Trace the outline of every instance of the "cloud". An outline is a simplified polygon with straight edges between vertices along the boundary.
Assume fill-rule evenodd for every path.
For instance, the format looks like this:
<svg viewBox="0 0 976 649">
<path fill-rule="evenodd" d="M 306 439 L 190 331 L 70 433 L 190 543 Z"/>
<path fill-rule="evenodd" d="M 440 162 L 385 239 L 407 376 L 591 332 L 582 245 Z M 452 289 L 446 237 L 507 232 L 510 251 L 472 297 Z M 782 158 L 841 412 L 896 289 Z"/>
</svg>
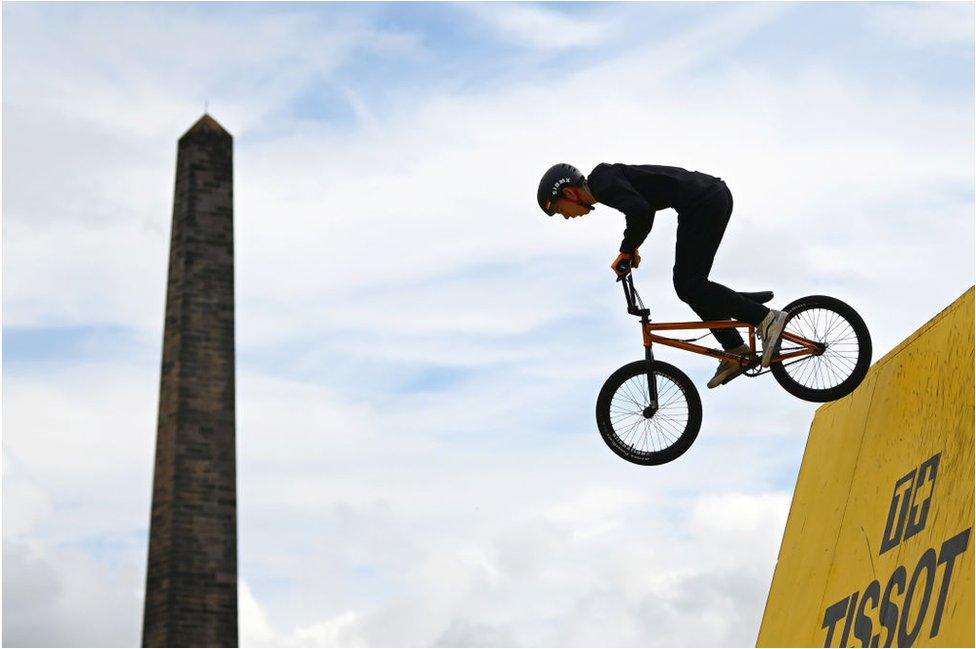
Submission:
<svg viewBox="0 0 976 649">
<path fill-rule="evenodd" d="M 871 8 L 869 23 L 887 37 L 897 39 L 902 43 L 917 47 L 972 43 L 974 35 L 974 14 L 972 5 L 968 3 L 942 2 L 938 3 L 919 3 L 878 5 Z"/>
<path fill-rule="evenodd" d="M 506 629 L 502 629 L 485 624 L 464 619 L 454 619 L 440 637 L 434 642 L 432 646 L 445 647 L 491 647 L 516 646 L 516 644 Z"/>
<path fill-rule="evenodd" d="M 336 639 L 332 633 L 340 628 L 339 644 L 477 646 L 493 644 L 512 645 L 588 646 L 597 643 L 608 646 L 650 645 L 659 646 L 688 643 L 687 630 L 694 627 L 696 640 L 704 645 L 744 645 L 753 642 L 770 571 L 778 546 L 778 531 L 785 521 L 789 498 L 786 494 L 714 494 L 709 501 L 687 503 L 695 513 L 730 504 L 740 516 L 692 525 L 688 536 L 677 518 L 672 526 L 648 525 L 649 518 L 634 517 L 645 508 L 635 501 L 618 511 L 631 529 L 625 536 L 612 528 L 583 536 L 566 533 L 570 522 L 514 516 L 507 522 L 475 523 L 481 534 L 470 532 L 424 546 L 403 557 L 406 582 L 397 590 L 406 594 L 389 597 L 377 592 L 365 609 L 336 614 L 320 626 L 324 638 Z M 261 637 L 273 646 L 298 646 L 311 633 L 307 627 Z M 723 553 L 712 552 L 716 538 L 722 538 Z M 572 506 L 573 499 L 556 503 L 555 509 Z M 612 509 L 622 503 L 609 499 Z M 766 551 L 757 562 L 757 549 Z M 585 492 L 574 498 L 592 498 Z"/>
<path fill-rule="evenodd" d="M 7 646 L 40 647 L 49 646 L 131 646 L 138 643 L 141 634 L 143 573 L 130 564 L 116 566 L 94 560 L 87 552 L 67 551 L 44 545 L 36 548 L 4 538 L 3 546 L 3 644 Z"/>
<path fill-rule="evenodd" d="M 277 634 L 270 625 L 267 614 L 254 597 L 246 581 L 239 581 L 239 613 L 240 635 L 240 646 L 289 647 L 360 645 L 354 638 L 348 637 L 347 630 L 359 620 L 357 614 L 351 611 L 341 614 L 334 618 L 296 629 L 284 636 Z"/>
<path fill-rule="evenodd" d="M 316 607 L 307 602 L 291 602 L 293 615 L 318 607 L 321 622 L 273 628 L 257 594 L 242 588 L 245 645 L 302 646 L 313 644 L 480 646 L 488 644 L 578 646 L 593 645 L 669 645 L 687 643 L 687 629 L 694 627 L 699 643 L 711 645 L 744 645 L 753 641 L 789 500 L 788 493 L 720 493 L 671 504 L 676 512 L 687 508 L 694 522 L 686 529 L 679 514 L 667 525 L 641 514 L 653 508 L 652 499 L 603 492 L 601 487 L 583 487 L 554 500 L 542 519 L 516 510 L 505 520 L 481 515 L 464 515 L 458 524 L 434 528 L 444 532 L 404 551 L 396 534 L 389 534 L 388 516 L 397 509 L 354 508 L 364 524 L 339 529 L 352 547 L 366 538 L 379 538 L 381 545 L 361 560 L 393 559 L 396 569 L 385 572 L 397 582 L 384 588 L 370 582 L 370 594 L 349 611 L 325 602 L 357 601 L 355 581 L 365 578 L 336 572 L 332 561 L 312 563 L 305 573 L 292 575 L 293 589 L 301 591 L 316 583 Z M 586 518 L 563 519 L 561 512 L 570 511 L 579 502 L 596 503 L 602 495 L 606 516 L 619 519 L 620 525 L 593 530 Z M 710 517 L 714 508 L 734 510 L 736 516 Z M 713 553 L 715 538 L 722 538 L 723 553 Z M 429 524 L 421 513 L 412 525 Z M 589 529 L 586 535 L 571 532 L 576 527 Z M 378 527 L 384 534 L 368 533 Z"/>
<path fill-rule="evenodd" d="M 3 484 L 3 489 L 5 493 L 3 523 L 5 537 L 16 537 L 24 535 L 32 531 L 43 521 L 49 518 L 53 512 L 53 506 L 49 495 L 40 484 L 25 478 L 9 479 L 11 469 L 6 466 L 9 462 L 9 457 L 5 447 L 3 460 L 5 465 L 4 470 L 5 476 Z"/>
<path fill-rule="evenodd" d="M 549 8 L 544 5 L 508 4 L 503 11 L 490 4 L 472 3 L 463 7 L 501 37 L 519 46 L 542 50 L 559 50 L 577 47 L 595 47 L 612 37 L 616 26 L 613 21 L 590 15 L 573 15 L 564 11 Z"/>
<path fill-rule="evenodd" d="M 508 315 L 511 324 L 568 301 L 552 299 L 527 309 L 509 285 L 484 300 L 472 285 L 473 309 L 456 309 L 457 299 L 431 300 L 409 285 L 421 280 L 448 280 L 460 270 L 503 260 L 517 267 L 531 259 L 550 259 L 571 284 L 606 264 L 593 253 L 617 244 L 620 218 L 598 210 L 590 223 L 565 226 L 529 217 L 536 169 L 560 155 L 585 165 L 601 159 L 641 160 L 652 150 L 657 158 L 715 171 L 731 182 L 737 211 L 716 269 L 731 279 L 761 281 L 760 267 L 777 267 L 783 294 L 801 292 L 813 271 L 839 277 L 867 274 L 882 281 L 929 282 L 932 266 L 920 263 L 894 267 L 887 251 L 863 265 L 854 261 L 883 248 L 858 249 L 859 243 L 913 202 L 916 210 L 957 193 L 972 165 L 959 138 L 972 138 L 966 111 L 905 85 L 867 92 L 861 81 L 840 71 L 806 66 L 785 81 L 744 67 L 676 89 L 648 81 L 625 93 L 614 87 L 596 96 L 581 87 L 591 73 L 583 70 L 567 92 L 567 104 L 555 113 L 544 99 L 551 93 L 542 86 L 515 86 L 503 93 L 434 96 L 400 109 L 363 132 L 340 133 L 313 125 L 298 135 L 248 142 L 245 130 L 237 155 L 239 304 L 242 340 L 294 338 L 349 315 L 357 321 L 380 300 L 371 287 L 394 287 L 400 296 L 391 305 L 410 319 L 416 300 L 453 314 L 456 328 L 465 317 L 487 323 L 491 317 L 474 318 L 474 309 Z M 170 186 L 164 181 L 153 184 L 154 205 L 133 218 L 117 218 L 83 234 L 69 227 L 53 229 L 25 222 L 14 209 L 6 254 L 10 256 L 7 299 L 10 323 L 77 322 L 93 310 L 109 320 L 157 333 L 162 293 Z M 940 208 L 936 229 L 924 235 L 933 246 L 949 246 L 943 257 L 963 257 L 962 238 L 943 235 L 966 226 L 966 196 Z M 667 278 L 673 217 L 663 214 L 651 241 L 650 270 Z M 487 170 L 499 185 L 512 188 L 471 213 L 471 170 Z M 808 238 L 803 246 L 756 246 L 748 244 L 759 230 L 787 241 L 802 230 Z M 560 153 L 560 136 L 581 123 L 590 123 L 590 138 Z M 881 227 L 890 247 L 914 243 L 913 229 Z M 147 168 L 140 177 L 171 178 L 171 141 L 154 172 Z M 102 204 L 100 197 L 80 194 L 70 201 L 75 205 Z M 532 152 L 547 142 L 557 146 L 543 161 Z M 688 132 L 722 145 L 708 148 L 688 140 Z M 106 263 L 94 265 L 94 247 L 108 248 Z M 362 196 L 397 195 L 397 201 L 363 201 Z M 723 97 L 723 111 L 710 110 L 713 97 Z M 600 119 L 612 102 L 613 120 Z M 661 92 L 669 95 L 666 102 L 649 101 Z M 361 271 L 363 254 L 369 254 L 368 271 Z M 864 169 L 884 170 L 865 179 Z"/>
<path fill-rule="evenodd" d="M 144 138 L 159 136 L 172 143 L 171 133 L 185 127 L 185 115 L 197 112 L 208 98 L 235 129 L 266 127 L 280 118 L 280 109 L 306 90 L 309 82 L 326 83 L 358 54 L 377 52 L 407 57 L 419 51 L 419 43 L 407 33 L 379 29 L 363 16 L 350 11 L 316 12 L 307 10 L 257 13 L 246 9 L 236 11 L 188 5 L 181 7 L 104 7 L 51 9 L 26 6 L 8 9 L 8 19 L 18 24 L 19 30 L 8 30 L 5 50 L 11 58 L 4 79 L 4 105 L 41 108 L 49 119 L 78 121 L 108 133 Z M 56 42 L 48 37 L 57 31 Z"/>
</svg>

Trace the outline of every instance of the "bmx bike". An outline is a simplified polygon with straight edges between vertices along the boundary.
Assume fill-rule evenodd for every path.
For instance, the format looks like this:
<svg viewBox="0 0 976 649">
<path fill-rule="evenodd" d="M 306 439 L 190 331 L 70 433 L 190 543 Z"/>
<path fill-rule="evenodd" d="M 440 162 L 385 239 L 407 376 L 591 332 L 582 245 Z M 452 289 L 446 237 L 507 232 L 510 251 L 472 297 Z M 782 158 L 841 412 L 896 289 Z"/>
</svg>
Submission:
<svg viewBox="0 0 976 649">
<path fill-rule="evenodd" d="M 787 392 L 801 399 L 814 402 L 828 402 L 847 396 L 862 382 L 870 366 L 872 351 L 870 333 L 862 318 L 852 307 L 833 297 L 817 295 L 800 298 L 783 307 L 788 314 L 785 327 L 768 369 L 761 368 L 761 356 L 756 349 L 756 325 L 734 320 L 654 323 L 635 288 L 629 262 L 621 265 L 624 275 L 617 280 L 622 283 L 629 315 L 640 316 L 646 357 L 618 368 L 605 382 L 597 398 L 596 419 L 601 436 L 613 452 L 627 461 L 642 465 L 658 465 L 673 461 L 688 450 L 698 435 L 702 420 L 701 398 L 691 379 L 677 367 L 654 359 L 652 346 L 656 343 L 740 364 L 745 371 L 737 376 L 757 377 L 769 372 Z M 692 339 L 679 339 L 662 336 L 655 332 L 699 329 L 747 329 L 750 352 L 740 355 L 693 344 L 710 333 Z M 740 294 L 758 303 L 768 303 L 774 297 L 771 291 Z"/>
</svg>

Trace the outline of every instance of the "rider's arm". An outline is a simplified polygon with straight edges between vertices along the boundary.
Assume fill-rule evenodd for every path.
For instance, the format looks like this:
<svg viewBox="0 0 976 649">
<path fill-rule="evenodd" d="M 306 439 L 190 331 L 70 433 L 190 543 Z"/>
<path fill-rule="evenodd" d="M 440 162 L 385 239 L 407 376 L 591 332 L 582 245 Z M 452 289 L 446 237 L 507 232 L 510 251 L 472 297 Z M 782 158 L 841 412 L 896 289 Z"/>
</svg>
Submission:
<svg viewBox="0 0 976 649">
<path fill-rule="evenodd" d="M 625 213 L 626 225 L 620 249 L 621 253 L 633 253 L 643 242 L 651 230 L 655 213 L 643 196 L 636 190 L 619 168 L 609 165 L 600 165 L 590 176 L 588 180 L 590 190 L 598 201 Z"/>
<path fill-rule="evenodd" d="M 643 243 L 652 228 L 655 211 L 644 213 L 626 214 L 626 224 L 620 248 L 620 252 L 627 252 L 634 253 L 638 247 Z"/>
</svg>

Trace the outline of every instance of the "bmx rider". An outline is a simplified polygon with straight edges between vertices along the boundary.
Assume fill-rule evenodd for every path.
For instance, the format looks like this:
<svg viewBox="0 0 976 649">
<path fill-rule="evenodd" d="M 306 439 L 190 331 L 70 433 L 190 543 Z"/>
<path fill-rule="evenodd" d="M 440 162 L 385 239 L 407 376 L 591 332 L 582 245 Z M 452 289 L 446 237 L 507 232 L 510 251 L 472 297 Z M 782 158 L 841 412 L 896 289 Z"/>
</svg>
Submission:
<svg viewBox="0 0 976 649">
<path fill-rule="evenodd" d="M 677 295 L 703 320 L 737 319 L 757 325 L 757 333 L 763 341 L 762 367 L 768 367 L 785 325 L 787 314 L 750 300 L 731 289 L 709 279 L 709 273 L 732 212 L 732 196 L 724 181 L 717 177 L 677 167 L 654 165 L 598 164 L 586 178 L 572 165 L 562 163 L 552 166 L 541 178 L 537 197 L 539 206 L 549 217 L 559 212 L 566 220 L 590 214 L 596 204 L 603 204 L 625 213 L 626 224 L 619 254 L 610 266 L 618 276 L 624 274 L 619 267 L 622 260 L 629 260 L 635 269 L 640 263 L 639 247 L 650 233 L 656 211 L 671 208 L 677 212 L 678 223 L 673 282 Z M 728 353 L 740 355 L 751 352 L 736 329 L 711 330 Z M 738 363 L 722 361 L 707 387 L 714 388 L 742 373 L 746 369 Z"/>
</svg>

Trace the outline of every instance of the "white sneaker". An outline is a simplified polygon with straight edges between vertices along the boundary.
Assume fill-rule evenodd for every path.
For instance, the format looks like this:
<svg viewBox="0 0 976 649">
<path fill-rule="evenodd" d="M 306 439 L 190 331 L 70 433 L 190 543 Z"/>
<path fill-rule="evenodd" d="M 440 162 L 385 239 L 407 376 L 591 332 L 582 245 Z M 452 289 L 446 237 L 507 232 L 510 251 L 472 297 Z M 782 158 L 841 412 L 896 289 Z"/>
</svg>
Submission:
<svg viewBox="0 0 976 649">
<path fill-rule="evenodd" d="M 769 368 L 770 362 L 779 346 L 782 333 L 784 329 L 788 313 L 771 309 L 769 313 L 758 326 L 758 335 L 762 339 L 763 345 L 762 368 Z"/>
<path fill-rule="evenodd" d="M 712 389 L 729 381 L 745 371 L 750 366 L 743 366 L 736 362 L 722 360 L 714 376 L 707 384 L 708 389 Z M 732 350 L 728 350 L 728 353 L 737 354 L 745 354 L 750 352 L 750 347 L 743 345 L 738 348 Z"/>
</svg>

